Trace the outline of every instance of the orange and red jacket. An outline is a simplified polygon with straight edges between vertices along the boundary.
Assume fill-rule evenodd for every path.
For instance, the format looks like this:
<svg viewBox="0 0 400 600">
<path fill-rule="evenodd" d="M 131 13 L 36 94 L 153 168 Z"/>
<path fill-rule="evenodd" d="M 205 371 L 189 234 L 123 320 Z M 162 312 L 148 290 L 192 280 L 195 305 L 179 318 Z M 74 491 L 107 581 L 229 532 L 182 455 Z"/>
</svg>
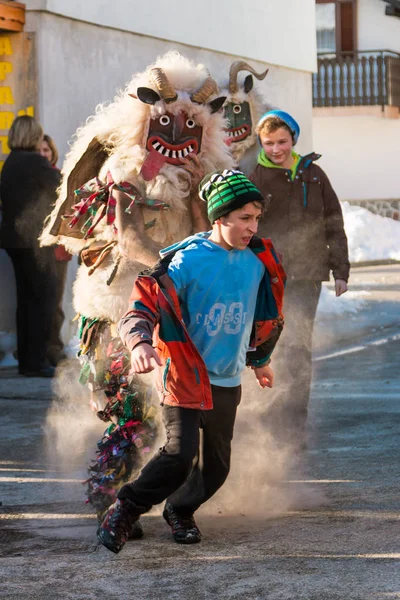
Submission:
<svg viewBox="0 0 400 600">
<path fill-rule="evenodd" d="M 162 367 L 156 367 L 156 385 L 162 404 L 207 410 L 213 407 L 210 382 L 205 363 L 190 337 L 184 323 L 178 296 L 173 283 L 168 274 L 168 266 L 175 253 L 170 253 L 158 262 L 153 269 L 142 272 L 135 281 L 130 300 L 131 309 L 123 316 L 119 324 L 119 333 L 126 347 L 131 351 L 140 343 L 150 343 L 156 348 L 163 363 Z M 277 342 L 283 327 L 282 304 L 286 275 L 271 241 L 254 236 L 248 246 L 261 261 L 265 267 L 265 273 L 259 286 L 252 330 L 246 364 L 251 367 L 261 366 L 267 363 Z"/>
</svg>

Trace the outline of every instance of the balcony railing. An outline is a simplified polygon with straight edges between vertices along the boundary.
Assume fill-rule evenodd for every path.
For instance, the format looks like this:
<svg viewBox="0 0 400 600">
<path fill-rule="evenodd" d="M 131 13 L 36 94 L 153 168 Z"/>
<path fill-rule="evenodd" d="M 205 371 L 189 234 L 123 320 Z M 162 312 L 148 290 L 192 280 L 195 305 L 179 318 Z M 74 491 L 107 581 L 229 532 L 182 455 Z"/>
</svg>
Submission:
<svg viewBox="0 0 400 600">
<path fill-rule="evenodd" d="M 325 53 L 318 53 L 318 72 L 313 75 L 313 107 L 354 106 L 372 106 L 376 105 L 385 106 L 391 106 L 400 107 L 400 54 L 385 50 L 376 50 L 372 51 L 364 51 L 344 52 L 339 54 Z"/>
</svg>

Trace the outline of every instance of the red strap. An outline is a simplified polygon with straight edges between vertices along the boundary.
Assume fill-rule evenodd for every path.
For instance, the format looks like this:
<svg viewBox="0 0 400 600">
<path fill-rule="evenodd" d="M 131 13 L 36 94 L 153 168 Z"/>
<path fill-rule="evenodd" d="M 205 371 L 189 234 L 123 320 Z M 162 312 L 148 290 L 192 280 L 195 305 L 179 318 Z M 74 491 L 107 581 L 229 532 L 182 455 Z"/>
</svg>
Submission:
<svg viewBox="0 0 400 600">
<path fill-rule="evenodd" d="M 274 258 L 274 252 L 277 257 L 277 254 L 272 242 L 270 239 L 265 239 L 264 242 L 265 249 L 262 253 L 262 258 L 270 276 L 272 291 L 277 307 L 279 315 L 282 315 L 284 288 L 286 278 L 286 274 L 281 263 Z"/>
</svg>

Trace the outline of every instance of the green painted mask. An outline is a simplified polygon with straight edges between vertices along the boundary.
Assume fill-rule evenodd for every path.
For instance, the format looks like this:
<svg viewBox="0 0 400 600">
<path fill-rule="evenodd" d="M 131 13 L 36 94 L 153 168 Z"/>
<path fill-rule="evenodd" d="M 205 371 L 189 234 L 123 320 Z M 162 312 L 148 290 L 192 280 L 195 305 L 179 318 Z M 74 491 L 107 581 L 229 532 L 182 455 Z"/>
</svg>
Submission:
<svg viewBox="0 0 400 600">
<path fill-rule="evenodd" d="M 224 107 L 224 117 L 228 120 L 229 127 L 225 130 L 228 132 L 228 138 L 227 142 L 229 145 L 233 143 L 242 142 L 252 134 L 252 122 L 249 103 L 246 101 L 240 103 L 227 102 Z"/>
</svg>

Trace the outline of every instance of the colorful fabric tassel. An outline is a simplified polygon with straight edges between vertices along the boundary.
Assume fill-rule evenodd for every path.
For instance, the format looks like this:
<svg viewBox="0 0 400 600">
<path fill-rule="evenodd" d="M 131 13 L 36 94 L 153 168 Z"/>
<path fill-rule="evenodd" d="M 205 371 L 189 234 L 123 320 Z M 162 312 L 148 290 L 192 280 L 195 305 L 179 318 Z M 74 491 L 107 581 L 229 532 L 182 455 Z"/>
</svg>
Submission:
<svg viewBox="0 0 400 600">
<path fill-rule="evenodd" d="M 132 208 L 135 204 L 147 206 L 149 208 L 157 210 L 168 209 L 169 205 L 162 201 L 154 199 L 143 198 L 138 189 L 132 184 L 128 182 L 115 183 L 110 172 L 108 172 L 106 182 L 102 182 L 98 177 L 91 179 L 78 189 L 74 191 L 75 196 L 81 197 L 81 200 L 73 206 L 73 213 L 69 215 L 64 215 L 62 219 L 71 219 L 68 227 L 73 228 L 84 214 L 88 217 L 81 228 L 85 240 L 90 237 L 96 227 L 105 216 L 106 218 L 106 223 L 115 227 L 116 211 L 116 201 L 113 195 L 113 190 L 116 189 L 125 193 L 132 200 L 125 212 L 131 213 Z"/>
<path fill-rule="evenodd" d="M 81 342 L 80 358 L 82 363 L 80 382 L 89 386 L 92 392 L 92 406 L 101 420 L 109 423 L 99 443 L 95 461 L 88 469 L 89 477 L 85 482 L 86 486 L 87 502 L 91 503 L 95 509 L 99 520 L 103 518 L 105 512 L 115 499 L 119 488 L 134 475 L 142 466 L 145 456 L 154 449 L 157 436 L 156 420 L 157 410 L 151 402 L 152 390 L 145 386 L 138 380 L 129 378 L 130 362 L 130 354 L 124 346 L 110 323 L 96 319 L 88 319 L 82 316 L 79 330 Z M 100 409 L 95 399 L 100 396 L 106 401 L 105 406 Z"/>
</svg>

